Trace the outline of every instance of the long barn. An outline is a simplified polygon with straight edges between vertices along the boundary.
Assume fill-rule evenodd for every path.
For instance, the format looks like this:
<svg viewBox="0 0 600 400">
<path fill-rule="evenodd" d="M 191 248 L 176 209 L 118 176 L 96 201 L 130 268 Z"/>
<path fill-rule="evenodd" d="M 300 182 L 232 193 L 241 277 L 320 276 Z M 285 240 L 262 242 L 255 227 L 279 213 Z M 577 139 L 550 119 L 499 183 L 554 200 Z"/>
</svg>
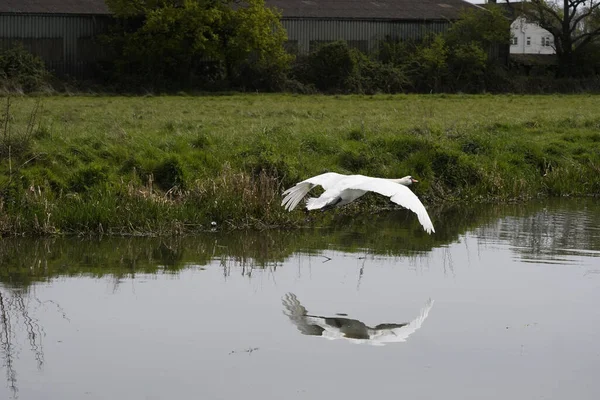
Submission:
<svg viewBox="0 0 600 400">
<path fill-rule="evenodd" d="M 98 35 L 107 32 L 112 20 L 110 13 L 103 0 L 0 0 L 0 48 L 8 48 L 20 43 L 28 50 L 42 59 L 46 64 L 47 68 L 60 76 L 70 76 L 78 78 L 85 78 L 91 75 L 98 55 L 98 49 L 92 39 Z"/>
<path fill-rule="evenodd" d="M 373 51 L 379 41 L 387 38 L 398 39 L 418 39 L 431 32 L 438 33 L 447 29 L 452 21 L 457 19 L 464 8 L 477 7 L 463 0 L 382 0 L 378 1 L 356 0 L 266 0 L 267 5 L 278 9 L 282 14 L 282 23 L 288 33 L 288 50 L 300 54 L 306 54 L 321 43 L 344 39 L 351 46 L 366 52 Z M 93 75 L 94 66 L 101 51 L 93 39 L 98 35 L 107 32 L 112 21 L 110 11 L 103 0 L 0 0 L 0 48 L 8 48 L 20 42 L 29 50 L 43 59 L 49 69 L 58 75 L 83 78 Z"/>
<path fill-rule="evenodd" d="M 479 7 L 462 0 L 385 0 L 379 1 L 357 0 L 266 0 L 267 4 L 280 10 L 282 14 L 282 23 L 288 34 L 288 47 L 300 54 L 306 54 L 322 43 L 340 40 L 347 41 L 349 45 L 367 53 L 375 50 L 379 42 L 387 38 L 394 39 L 419 39 L 430 33 L 439 33 L 448 29 L 452 21 L 457 20 L 464 9 Z"/>
</svg>

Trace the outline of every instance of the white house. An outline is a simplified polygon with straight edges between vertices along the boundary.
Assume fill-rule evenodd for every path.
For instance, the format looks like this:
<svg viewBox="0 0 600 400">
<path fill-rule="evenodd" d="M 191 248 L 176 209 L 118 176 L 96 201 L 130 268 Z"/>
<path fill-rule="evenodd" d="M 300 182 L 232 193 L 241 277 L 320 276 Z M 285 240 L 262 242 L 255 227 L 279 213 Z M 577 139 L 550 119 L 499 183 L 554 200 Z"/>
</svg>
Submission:
<svg viewBox="0 0 600 400">
<path fill-rule="evenodd" d="M 479 5 L 485 7 L 490 4 L 496 4 L 502 8 L 508 18 L 512 21 L 511 26 L 511 33 L 512 35 L 510 47 L 510 54 L 534 54 L 551 55 L 556 53 L 555 50 L 553 36 L 546 30 L 534 23 L 527 21 L 521 14 L 521 10 L 527 3 L 523 1 L 510 1 L 510 5 L 503 1 L 499 2 L 495 0 L 487 0 Z"/>
<path fill-rule="evenodd" d="M 529 22 L 523 17 L 518 17 L 511 23 L 511 34 L 512 34 L 510 50 L 510 54 L 555 54 L 554 42 L 553 37 L 548 31 L 538 26 L 537 24 Z"/>
</svg>

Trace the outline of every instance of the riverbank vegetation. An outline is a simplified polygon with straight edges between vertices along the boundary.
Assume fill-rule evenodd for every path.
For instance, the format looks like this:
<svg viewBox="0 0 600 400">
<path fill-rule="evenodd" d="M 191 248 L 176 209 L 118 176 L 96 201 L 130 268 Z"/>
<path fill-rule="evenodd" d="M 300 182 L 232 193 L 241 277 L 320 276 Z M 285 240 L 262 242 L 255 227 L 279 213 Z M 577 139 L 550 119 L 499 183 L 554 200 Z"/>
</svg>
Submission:
<svg viewBox="0 0 600 400">
<path fill-rule="evenodd" d="M 377 195 L 366 195 L 364 200 L 334 212 L 306 215 L 300 210 L 288 214 L 280 205 L 282 190 L 303 179 L 327 171 L 397 178 L 410 174 L 421 181 L 411 187 L 431 211 L 436 230 L 443 221 L 436 222 L 435 208 L 443 204 L 517 201 L 550 196 L 584 196 L 600 194 L 600 114 L 595 96 L 388 95 L 368 96 L 309 96 L 248 94 L 198 97 L 187 96 L 141 97 L 24 97 L 3 99 L 0 130 L 0 234 L 5 235 L 35 235 L 97 233 L 114 234 L 178 234 L 211 229 L 214 221 L 218 229 L 287 227 L 329 225 L 343 215 L 390 207 L 389 201 Z"/>
</svg>

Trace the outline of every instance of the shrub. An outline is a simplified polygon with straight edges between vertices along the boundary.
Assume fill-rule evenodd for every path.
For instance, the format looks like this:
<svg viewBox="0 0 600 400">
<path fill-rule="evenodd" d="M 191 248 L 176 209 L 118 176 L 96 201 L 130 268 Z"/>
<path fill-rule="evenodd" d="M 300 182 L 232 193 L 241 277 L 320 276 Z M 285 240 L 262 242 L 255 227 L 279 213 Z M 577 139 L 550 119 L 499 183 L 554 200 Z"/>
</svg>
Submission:
<svg viewBox="0 0 600 400">
<path fill-rule="evenodd" d="M 298 87 L 294 92 L 310 92 L 311 84 L 320 91 L 335 92 L 366 93 L 370 94 L 378 92 L 391 93 L 401 92 L 409 83 L 403 69 L 392 64 L 386 64 L 375 59 L 370 58 L 356 49 L 349 48 L 346 42 L 339 41 L 325 44 L 321 46 L 307 57 L 298 58 L 292 69 L 293 82 L 298 81 L 308 86 Z"/>
<path fill-rule="evenodd" d="M 0 81 L 5 81 L 8 85 L 13 86 L 27 92 L 39 89 L 47 83 L 50 75 L 46 69 L 43 60 L 27 51 L 20 42 L 19 44 L 6 50 L 0 51 Z"/>
<path fill-rule="evenodd" d="M 341 41 L 325 44 L 321 46 L 308 57 L 308 77 L 315 85 L 320 90 L 328 91 L 333 90 L 343 90 L 348 80 L 352 74 L 356 73 L 357 61 L 352 52 L 345 42 Z"/>
<path fill-rule="evenodd" d="M 388 93 L 393 93 L 402 92 L 404 87 L 408 86 L 410 83 L 403 69 L 391 64 L 386 64 L 370 58 L 356 50 L 352 51 L 357 64 L 357 69 L 356 73 L 350 76 L 347 82 L 348 88 L 355 92 L 365 93 L 370 94 L 379 92 Z"/>
</svg>

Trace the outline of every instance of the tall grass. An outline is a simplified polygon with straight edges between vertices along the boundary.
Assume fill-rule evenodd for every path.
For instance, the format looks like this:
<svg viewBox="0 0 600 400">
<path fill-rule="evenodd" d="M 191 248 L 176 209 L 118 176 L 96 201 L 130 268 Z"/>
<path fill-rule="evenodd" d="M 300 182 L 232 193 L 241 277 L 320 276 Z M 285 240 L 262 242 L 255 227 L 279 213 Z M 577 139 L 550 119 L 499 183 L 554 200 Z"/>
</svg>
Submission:
<svg viewBox="0 0 600 400">
<path fill-rule="evenodd" d="M 600 114 L 595 96 L 388 95 L 368 96 L 308 96 L 250 94 L 197 97 L 190 96 L 104 97 L 58 97 L 38 98 L 13 98 L 3 120 L 13 138 L 22 138 L 18 156 L 3 153 L 0 165 L 0 234 L 106 233 L 111 234 L 139 234 L 181 233 L 211 229 L 213 221 L 225 228 L 327 225 L 340 214 L 360 212 L 363 207 L 390 205 L 384 199 L 371 195 L 356 205 L 334 212 L 307 216 L 300 211 L 287 213 L 279 206 L 283 189 L 309 176 L 328 171 L 395 177 L 411 174 L 422 182 L 411 188 L 430 206 L 454 202 L 503 202 L 549 196 L 583 196 L 600 194 Z M 7 134 L 0 135 L 0 150 L 7 148 Z"/>
</svg>

